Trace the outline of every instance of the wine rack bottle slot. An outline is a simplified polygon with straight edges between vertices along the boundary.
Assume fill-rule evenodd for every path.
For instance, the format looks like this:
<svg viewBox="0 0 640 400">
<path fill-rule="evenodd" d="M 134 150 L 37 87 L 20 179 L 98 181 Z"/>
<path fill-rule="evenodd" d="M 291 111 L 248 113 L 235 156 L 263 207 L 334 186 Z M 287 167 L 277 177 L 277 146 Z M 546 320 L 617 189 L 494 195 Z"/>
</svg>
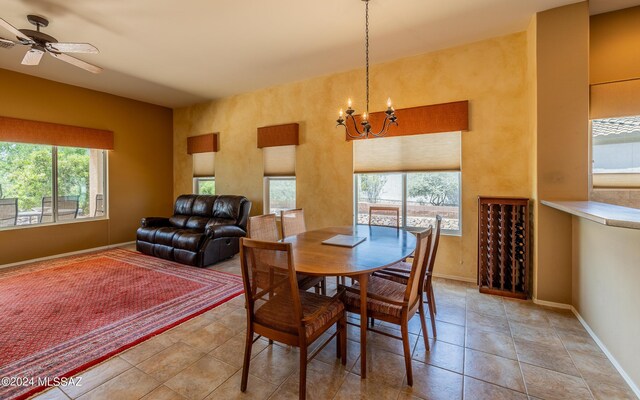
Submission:
<svg viewBox="0 0 640 400">
<path fill-rule="evenodd" d="M 527 298 L 529 294 L 529 250 L 530 246 L 529 221 L 529 199 L 513 198 L 479 197 L 478 220 L 478 283 L 480 292 L 519 298 Z"/>
</svg>

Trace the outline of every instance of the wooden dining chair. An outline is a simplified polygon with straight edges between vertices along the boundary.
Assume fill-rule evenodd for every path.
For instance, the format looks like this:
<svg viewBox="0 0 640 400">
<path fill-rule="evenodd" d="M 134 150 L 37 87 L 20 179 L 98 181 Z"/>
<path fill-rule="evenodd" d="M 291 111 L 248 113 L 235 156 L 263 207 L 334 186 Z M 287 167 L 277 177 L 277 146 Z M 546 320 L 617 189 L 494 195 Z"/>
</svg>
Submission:
<svg viewBox="0 0 640 400">
<path fill-rule="evenodd" d="M 249 238 L 264 241 L 278 242 L 279 238 L 275 214 L 267 214 L 265 215 L 253 216 L 249 218 L 247 231 Z"/>
<path fill-rule="evenodd" d="M 299 347 L 299 370 L 300 374 L 299 389 L 299 399 L 306 399 L 306 376 L 307 364 L 336 336 L 336 356 L 342 359 L 342 364 L 346 366 L 347 354 L 346 344 L 347 334 L 344 304 L 340 301 L 340 293 L 330 297 L 304 291 L 299 289 L 296 277 L 291 243 L 268 242 L 242 238 L 240 242 L 240 253 L 241 267 L 245 291 L 247 315 L 247 327 L 241 385 L 241 391 L 246 392 L 251 356 L 252 344 L 261 336 L 292 346 Z M 308 347 L 334 324 L 337 330 L 308 357 Z"/>
<path fill-rule="evenodd" d="M 307 231 L 305 222 L 303 209 L 281 210 L 281 230 L 283 239 L 290 236 L 294 236 Z M 326 285 L 326 277 L 313 277 L 319 287 L 319 289 L 321 294 L 326 295 L 327 288 Z"/>
<path fill-rule="evenodd" d="M 275 242 L 279 242 L 279 236 L 275 214 L 265 214 L 267 215 L 253 216 L 248 219 L 248 237 L 252 239 L 263 241 Z M 298 274 L 298 285 L 303 290 L 307 290 L 311 288 L 315 288 L 315 292 L 325 295 L 326 293 L 326 289 L 325 278 L 301 274 Z"/>
<path fill-rule="evenodd" d="M 391 214 L 391 215 L 395 214 L 396 229 L 399 229 L 400 225 L 400 208 L 396 206 L 369 206 L 369 217 L 368 221 L 370 226 L 388 226 L 390 225 L 379 224 L 373 223 L 372 215 L 378 214 L 387 215 Z"/>
<path fill-rule="evenodd" d="M 285 238 L 289 236 L 294 236 L 300 233 L 306 232 L 306 226 L 304 217 L 304 213 L 302 209 L 292 209 L 288 210 L 281 210 L 281 219 L 282 237 Z"/>
<path fill-rule="evenodd" d="M 434 293 L 432 283 L 433 274 L 436 256 L 440 237 L 442 217 L 438 214 L 436 218 L 433 237 L 425 275 L 423 293 L 424 291 L 424 302 L 428 303 L 428 306 L 433 334 L 433 338 L 437 336 L 435 320 L 435 314 L 437 313 Z M 375 272 L 374 275 L 400 283 L 407 284 L 413 265 L 406 262 L 399 262 L 385 269 Z"/>
<path fill-rule="evenodd" d="M 415 254 L 409 280 L 406 285 L 375 276 L 370 277 L 367 289 L 367 316 L 393 324 L 399 325 L 401 329 L 401 338 L 384 331 L 377 330 L 369 326 L 368 330 L 387 336 L 402 340 L 404 353 L 408 385 L 412 386 L 413 382 L 411 362 L 411 353 L 409 340 L 408 321 L 419 311 L 425 347 L 429 351 L 428 337 L 425 333 L 426 327 L 424 308 L 422 299 L 424 275 L 426 271 L 428 255 L 430 251 L 432 228 L 416 233 L 417 238 Z M 343 299 L 347 311 L 360 314 L 360 295 L 359 284 L 345 288 Z"/>
</svg>

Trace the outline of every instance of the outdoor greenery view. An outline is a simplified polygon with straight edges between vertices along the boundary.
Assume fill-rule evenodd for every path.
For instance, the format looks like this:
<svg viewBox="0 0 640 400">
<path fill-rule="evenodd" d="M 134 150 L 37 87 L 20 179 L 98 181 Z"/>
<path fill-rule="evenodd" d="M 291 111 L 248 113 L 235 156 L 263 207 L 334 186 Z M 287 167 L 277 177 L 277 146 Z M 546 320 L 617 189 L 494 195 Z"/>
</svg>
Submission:
<svg viewBox="0 0 640 400">
<path fill-rule="evenodd" d="M 51 207 L 51 198 L 53 191 L 53 170 L 54 160 L 57 164 L 57 188 L 59 199 L 69 195 L 75 201 L 77 195 L 77 216 L 90 216 L 90 178 L 91 150 L 83 148 L 57 147 L 29 144 L 0 142 L 0 197 L 5 199 L 16 198 L 19 210 L 23 217 L 42 209 L 44 202 L 46 207 Z M 32 223 L 34 214 L 27 219 L 23 218 L 23 223 Z M 53 158 L 57 150 L 57 160 Z"/>
<path fill-rule="evenodd" d="M 295 178 L 268 178 L 269 198 L 269 213 L 274 213 L 279 214 L 281 210 L 293 209 L 296 208 L 296 182 Z"/>
<path fill-rule="evenodd" d="M 358 223 L 368 223 L 368 212 L 371 205 L 380 205 L 398 207 L 401 216 L 406 209 L 406 222 L 401 219 L 400 225 L 410 227 L 425 227 L 430 225 L 438 214 L 443 217 L 443 229 L 454 231 L 459 231 L 460 173 L 456 172 L 426 172 L 424 173 L 394 173 L 358 174 L 356 179 L 357 189 L 357 201 Z M 395 213 L 386 215 L 372 216 L 373 224 L 390 225 L 395 225 Z"/>
<path fill-rule="evenodd" d="M 202 195 L 215 195 L 215 178 L 194 178 L 195 182 L 195 193 Z"/>
</svg>

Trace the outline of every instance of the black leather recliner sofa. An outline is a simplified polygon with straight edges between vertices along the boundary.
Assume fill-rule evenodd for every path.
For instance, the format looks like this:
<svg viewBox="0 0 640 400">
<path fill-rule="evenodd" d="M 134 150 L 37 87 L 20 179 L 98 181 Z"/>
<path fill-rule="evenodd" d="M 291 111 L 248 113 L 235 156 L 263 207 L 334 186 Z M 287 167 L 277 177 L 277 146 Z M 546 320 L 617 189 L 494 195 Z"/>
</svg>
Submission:
<svg viewBox="0 0 640 400">
<path fill-rule="evenodd" d="M 137 231 L 136 249 L 142 253 L 178 262 L 184 264 L 203 267 L 231 257 L 239 252 L 239 238 L 246 236 L 246 229 L 251 203 L 248 199 L 242 196 L 220 195 L 181 195 L 175 200 L 174 215 L 169 218 L 152 217 L 142 218 L 141 226 Z"/>
</svg>

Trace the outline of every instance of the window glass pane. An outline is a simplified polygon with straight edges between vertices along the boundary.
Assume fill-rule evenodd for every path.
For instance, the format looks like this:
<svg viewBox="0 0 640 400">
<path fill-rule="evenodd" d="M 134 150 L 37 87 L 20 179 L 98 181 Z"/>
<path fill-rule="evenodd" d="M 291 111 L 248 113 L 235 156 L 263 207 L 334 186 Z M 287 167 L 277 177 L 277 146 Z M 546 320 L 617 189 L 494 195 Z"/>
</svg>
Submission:
<svg viewBox="0 0 640 400">
<path fill-rule="evenodd" d="M 207 195 L 215 195 L 215 178 L 196 178 L 196 194 Z"/>
<path fill-rule="evenodd" d="M 52 197 L 52 146 L 0 142 L 0 199 L 5 200 L 0 202 L 0 226 L 35 224 L 42 222 L 47 222 L 47 217 L 43 218 L 42 211 L 43 201 Z M 15 206 L 11 206 L 12 200 L 6 199 L 16 199 L 18 212 L 15 218 Z"/>
<path fill-rule="evenodd" d="M 81 148 L 58 147 L 58 220 L 62 221 L 90 215 L 89 196 L 89 178 L 90 150 Z"/>
<path fill-rule="evenodd" d="M 407 227 L 427 227 L 434 224 L 436 215 L 442 215 L 442 230 L 460 231 L 460 207 L 460 172 L 431 172 L 427 173 L 407 173 Z"/>
<path fill-rule="evenodd" d="M 402 226 L 402 203 L 403 191 L 402 174 L 398 173 L 394 174 L 357 174 L 357 185 L 358 189 L 357 196 L 358 201 L 357 208 L 357 220 L 359 224 L 369 224 L 369 209 L 372 205 L 393 207 L 397 207 L 399 211 L 400 219 L 399 225 Z M 372 224 L 377 225 L 392 226 L 396 226 L 396 212 L 372 212 Z"/>
<path fill-rule="evenodd" d="M 274 213 L 279 214 L 281 210 L 293 209 L 296 208 L 296 183 L 295 179 L 285 179 L 269 178 L 269 207 L 270 205 L 269 213 Z"/>
<path fill-rule="evenodd" d="M 640 116 L 633 116 L 631 117 L 599 119 L 592 121 L 593 151 L 593 174 L 606 173 L 640 173 Z"/>
<path fill-rule="evenodd" d="M 105 216 L 104 177 L 104 162 L 105 152 L 101 150 L 65 147 L 58 147 L 58 220 L 63 221 L 81 218 Z"/>
</svg>

